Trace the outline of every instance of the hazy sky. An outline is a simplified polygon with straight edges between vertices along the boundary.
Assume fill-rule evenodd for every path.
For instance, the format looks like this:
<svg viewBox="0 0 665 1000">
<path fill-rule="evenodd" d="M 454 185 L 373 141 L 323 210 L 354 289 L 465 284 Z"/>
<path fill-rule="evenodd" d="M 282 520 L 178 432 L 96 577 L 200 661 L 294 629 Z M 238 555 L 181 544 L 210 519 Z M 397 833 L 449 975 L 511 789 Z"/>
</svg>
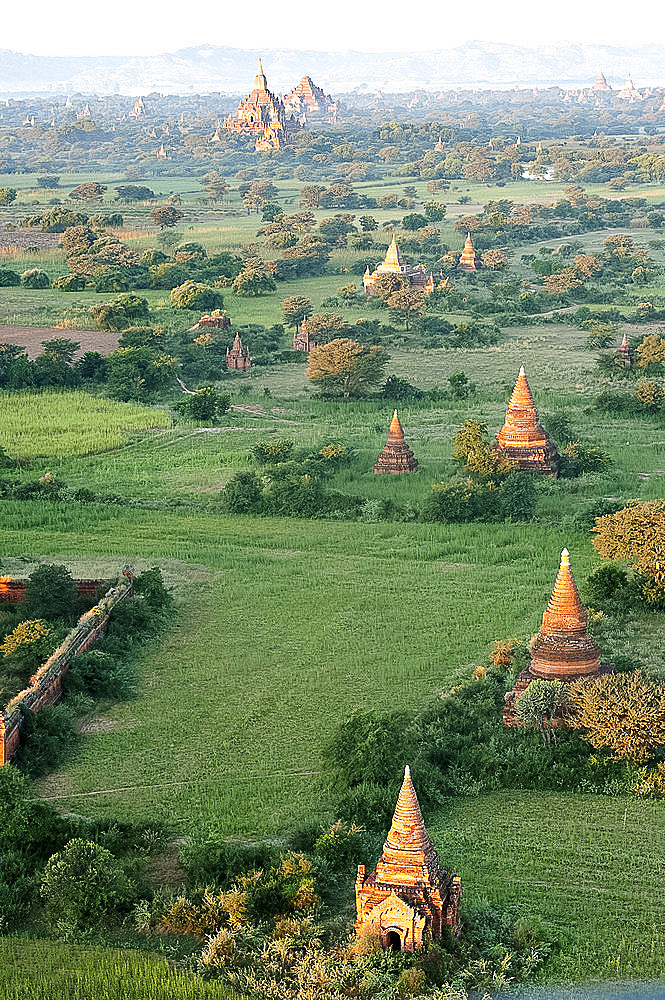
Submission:
<svg viewBox="0 0 665 1000">
<path fill-rule="evenodd" d="M 109 5 L 96 5 L 87 0 L 68 0 L 64 5 L 48 0 L 30 0 L 26 7 L 14 2 L 4 4 L 0 48 L 28 53 L 58 55 L 148 55 L 204 44 L 250 48 L 273 47 L 326 50 L 399 51 L 447 48 L 471 40 L 510 42 L 518 44 L 553 43 L 560 39 L 615 45 L 665 42 L 665 3 L 661 0 L 644 0 L 633 8 L 617 1 L 602 5 L 596 0 L 529 0 L 483 0 L 416 5 L 387 0 L 382 3 L 351 0 L 322 0 L 291 4 L 278 0 L 191 0 L 176 4 L 175 0 L 117 0 Z M 248 12 L 249 26 L 243 22 Z"/>
</svg>

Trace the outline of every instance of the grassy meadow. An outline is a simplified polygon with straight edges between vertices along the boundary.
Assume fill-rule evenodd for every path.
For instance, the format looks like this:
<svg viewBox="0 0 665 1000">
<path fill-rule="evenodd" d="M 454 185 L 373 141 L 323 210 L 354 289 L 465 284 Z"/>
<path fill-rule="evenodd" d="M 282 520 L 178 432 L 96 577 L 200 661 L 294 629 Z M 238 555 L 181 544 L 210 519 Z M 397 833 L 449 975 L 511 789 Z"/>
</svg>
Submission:
<svg viewBox="0 0 665 1000">
<path fill-rule="evenodd" d="M 0 506 L 0 574 L 25 575 L 38 561 L 65 562 L 77 576 L 110 574 L 127 561 L 139 569 L 159 565 L 178 602 L 171 628 L 139 653 L 137 697 L 98 708 L 74 754 L 39 783 L 40 794 L 66 812 L 115 820 L 165 821 L 175 838 L 210 831 L 228 838 L 274 839 L 295 826 L 330 820 L 323 749 L 341 721 L 355 710 L 417 709 L 483 663 L 493 639 L 528 639 L 538 628 L 565 544 L 580 586 L 599 561 L 578 515 L 596 501 L 665 495 L 665 430 L 661 420 L 605 416 L 592 406 L 601 385 L 583 330 L 554 325 L 506 329 L 496 348 L 421 351 L 407 334 L 391 354 L 389 372 L 424 388 L 446 387 L 449 375 L 463 370 L 478 387 L 470 399 L 399 406 L 407 438 L 421 465 L 411 477 L 374 477 L 371 469 L 386 436 L 393 406 L 390 401 L 322 401 L 308 387 L 303 365 L 279 365 L 221 379 L 233 403 L 217 429 L 175 423 L 170 407 L 114 403 L 87 393 L 0 394 L 0 446 L 21 465 L 15 474 L 27 482 L 49 472 L 71 488 L 118 495 L 136 505 L 3 500 Z M 662 910 L 665 816 L 662 803 L 586 795 L 505 792 L 453 800 L 425 820 L 444 862 L 462 875 L 466 900 L 490 899 L 543 917 L 559 944 L 545 972 L 549 978 L 656 976 L 665 968 Z M 419 506 L 433 482 L 455 474 L 451 438 L 466 417 L 482 419 L 495 434 L 522 362 L 542 416 L 565 415 L 578 439 L 611 455 L 611 469 L 572 480 L 542 481 L 535 522 L 461 525 L 233 517 L 223 512 L 218 493 L 238 470 L 254 468 L 249 449 L 260 440 L 284 436 L 305 450 L 335 442 L 352 448 L 352 458 L 331 478 L 331 489 Z M 8 1000 L 48 996 L 119 1000 L 128 982 L 135 997 L 222 1000 L 224 989 L 173 973 L 162 959 L 116 951 L 0 938 L 0 980 Z M 197 203 L 203 191 L 192 179 L 165 178 L 151 184 L 157 191 L 180 193 L 187 212 L 179 231 L 211 249 L 239 248 L 253 240 L 261 217 L 242 215 L 236 199 L 216 208 Z M 0 287 L 0 322 L 59 328 L 63 337 L 90 326 L 88 307 L 111 296 Z M 247 300 L 224 291 L 233 322 L 277 323 L 286 294 L 308 295 L 316 308 L 348 280 L 359 253 L 343 251 L 333 257 L 334 274 L 281 284 L 277 293 Z M 451 223 L 493 198 L 553 201 L 564 185 L 526 182 L 506 188 L 460 182 L 452 185 L 442 236 L 454 248 L 463 241 Z M 665 614 L 633 614 L 621 640 L 627 652 L 664 677 Z M 3 263 L 16 269 L 41 266 L 53 277 L 66 271 L 63 252 L 56 249 L 3 254 Z M 147 206 L 126 208 L 123 238 L 139 249 L 156 245 L 157 229 L 146 221 Z M 150 302 L 154 320 L 176 330 L 192 325 L 192 314 L 171 309 L 167 292 L 141 292 Z M 26 175 L 0 179 L 20 188 L 16 214 L 39 196 Z M 355 185 L 371 195 L 403 190 L 404 178 Z M 297 210 L 298 181 L 278 183 L 287 210 Z M 62 177 L 63 192 L 86 179 L 122 184 L 123 177 Z M 641 186 L 622 192 L 662 200 L 665 190 Z M 376 314 L 341 305 L 333 310 L 353 319 Z M 402 209 L 373 212 L 380 223 L 401 217 Z M 579 237 L 591 249 L 605 240 L 605 232 Z M 515 276 L 528 276 L 518 251 L 511 266 Z M 589 192 L 608 195 L 604 185 L 588 185 Z"/>
</svg>

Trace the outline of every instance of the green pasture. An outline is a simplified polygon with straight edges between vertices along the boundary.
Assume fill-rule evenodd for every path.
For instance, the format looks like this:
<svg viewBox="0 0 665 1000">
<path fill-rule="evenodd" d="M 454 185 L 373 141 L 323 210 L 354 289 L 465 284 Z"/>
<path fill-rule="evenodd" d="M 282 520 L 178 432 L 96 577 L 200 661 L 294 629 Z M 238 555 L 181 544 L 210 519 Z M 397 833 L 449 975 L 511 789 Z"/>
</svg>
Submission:
<svg viewBox="0 0 665 1000">
<path fill-rule="evenodd" d="M 199 977 L 174 971 L 166 958 L 113 948 L 24 938 L 0 938 L 0 983 L 4 1000 L 90 1000 L 174 1000 L 230 1000 L 236 996 L 224 985 L 212 982 L 206 983 Z"/>
<path fill-rule="evenodd" d="M 661 913 L 665 874 L 662 863 L 665 840 L 665 812 L 662 803 L 625 798 L 543 792 L 507 792 L 454 801 L 426 822 L 443 861 L 462 877 L 463 899 L 486 898 L 498 904 L 516 907 L 521 914 L 540 915 L 558 946 L 543 975 L 548 980 L 627 979 L 662 975 L 665 964 L 665 930 Z"/>
</svg>

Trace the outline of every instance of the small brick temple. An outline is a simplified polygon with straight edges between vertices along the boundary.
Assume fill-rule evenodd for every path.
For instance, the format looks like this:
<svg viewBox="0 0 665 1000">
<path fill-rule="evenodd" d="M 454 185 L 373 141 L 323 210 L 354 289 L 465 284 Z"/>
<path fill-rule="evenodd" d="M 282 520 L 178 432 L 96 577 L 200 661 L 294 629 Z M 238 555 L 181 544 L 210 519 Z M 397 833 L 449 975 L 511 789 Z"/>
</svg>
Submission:
<svg viewBox="0 0 665 1000">
<path fill-rule="evenodd" d="M 418 467 L 418 461 L 405 441 L 403 429 L 399 419 L 397 409 L 395 409 L 389 429 L 387 442 L 377 459 L 373 470 L 375 474 L 387 473 L 398 474 L 416 471 Z"/>
<path fill-rule="evenodd" d="M 532 643 L 530 664 L 519 675 L 511 691 L 507 692 L 503 715 L 504 725 L 513 727 L 521 724 L 515 712 L 515 700 L 535 679 L 556 680 L 569 683 L 582 677 L 590 677 L 614 671 L 613 664 L 600 663 L 600 650 L 594 639 L 587 631 L 588 617 L 584 608 L 571 570 L 569 552 L 565 547 L 561 554 L 560 566 L 550 600 L 545 611 L 540 631 Z"/>
<path fill-rule="evenodd" d="M 380 858 L 373 872 L 367 876 L 364 864 L 359 866 L 356 882 L 356 932 L 368 924 L 379 935 L 384 948 L 412 951 L 421 945 L 426 931 L 434 938 L 439 938 L 445 926 L 456 928 L 458 924 L 461 879 L 443 868 L 438 855 L 426 830 L 408 766 L 406 768 L 390 829 Z"/>
<path fill-rule="evenodd" d="M 558 455 L 557 448 L 539 422 L 539 415 L 522 365 L 507 408 L 504 425 L 496 436 L 497 446 L 509 458 L 517 462 L 520 469 L 527 471 L 536 471 L 545 474 L 558 475 Z"/>
</svg>

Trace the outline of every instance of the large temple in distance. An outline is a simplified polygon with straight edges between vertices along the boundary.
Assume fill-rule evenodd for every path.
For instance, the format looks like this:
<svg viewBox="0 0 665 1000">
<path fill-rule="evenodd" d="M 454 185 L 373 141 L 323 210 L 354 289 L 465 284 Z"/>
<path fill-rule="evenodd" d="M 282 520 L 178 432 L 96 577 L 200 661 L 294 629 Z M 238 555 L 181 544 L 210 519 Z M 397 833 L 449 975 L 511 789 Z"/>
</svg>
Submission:
<svg viewBox="0 0 665 1000">
<path fill-rule="evenodd" d="M 445 927 L 457 928 L 459 920 L 459 904 L 461 892 L 461 879 L 442 867 L 439 857 L 426 830 L 408 766 L 406 766 L 403 781 L 389 832 L 376 868 L 368 875 L 364 865 L 359 865 L 356 882 L 356 933 L 366 926 L 379 937 L 383 946 L 398 951 L 412 951 L 421 945 L 427 931 L 434 939 L 440 938 Z"/>
<path fill-rule="evenodd" d="M 305 124 L 312 118 L 322 121 L 327 120 L 334 123 L 337 117 L 338 106 L 336 102 L 319 87 L 315 84 L 309 76 L 305 75 L 300 81 L 283 99 L 285 110 L 288 115 L 292 115 Z"/>
<path fill-rule="evenodd" d="M 283 101 L 268 89 L 267 82 L 260 59 L 253 91 L 240 103 L 235 116 L 229 114 L 224 123 L 224 129 L 232 133 L 256 136 L 255 147 L 256 151 L 263 151 L 281 148 L 288 140 L 291 134 L 299 130 L 301 126 L 294 116 L 287 113 Z"/>
</svg>

